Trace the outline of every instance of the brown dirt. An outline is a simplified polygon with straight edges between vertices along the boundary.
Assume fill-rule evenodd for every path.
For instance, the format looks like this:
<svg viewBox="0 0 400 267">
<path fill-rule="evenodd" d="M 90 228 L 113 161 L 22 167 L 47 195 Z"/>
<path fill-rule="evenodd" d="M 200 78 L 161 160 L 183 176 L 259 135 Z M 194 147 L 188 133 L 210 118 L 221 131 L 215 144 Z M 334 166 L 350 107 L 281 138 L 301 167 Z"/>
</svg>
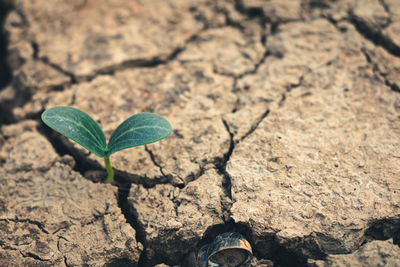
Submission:
<svg viewBox="0 0 400 267">
<path fill-rule="evenodd" d="M 400 2 L 396 0 L 277 0 L 165 1 L 89 0 L 55 1 L 2 0 L 0 4 L 3 40 L 0 44 L 0 86 L 0 190 L 0 266 L 34 265 L 39 266 L 166 266 L 183 265 L 188 256 L 219 234 L 228 231 L 240 231 L 251 243 L 255 257 L 251 266 L 399 266 L 400 236 Z M 170 137 L 158 143 L 126 150 L 111 156 L 117 175 L 114 185 L 98 183 L 104 175 L 102 160 L 46 127 L 39 118 L 45 109 L 58 105 L 77 107 L 90 114 L 103 128 L 108 138 L 117 125 L 132 114 L 147 111 L 166 116 L 175 130 Z"/>
</svg>

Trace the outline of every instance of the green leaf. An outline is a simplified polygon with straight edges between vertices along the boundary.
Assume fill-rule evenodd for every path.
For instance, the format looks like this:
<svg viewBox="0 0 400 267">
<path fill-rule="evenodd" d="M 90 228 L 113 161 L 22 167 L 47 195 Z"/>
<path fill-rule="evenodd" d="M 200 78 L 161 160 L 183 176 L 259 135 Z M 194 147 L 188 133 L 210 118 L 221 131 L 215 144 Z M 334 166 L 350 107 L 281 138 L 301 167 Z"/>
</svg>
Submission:
<svg viewBox="0 0 400 267">
<path fill-rule="evenodd" d="M 112 134 L 109 141 L 108 148 L 107 157 L 114 153 L 121 150 L 128 148 L 151 143 L 161 140 L 169 136 L 172 132 L 172 128 L 169 122 L 164 118 L 159 115 L 150 113 L 139 113 L 132 116 L 119 125 L 115 131 Z"/>
<path fill-rule="evenodd" d="M 104 156 L 106 152 L 106 141 L 104 133 L 98 124 L 86 113 L 78 109 L 70 107 L 60 107 L 51 108 L 42 113 L 42 121 L 51 128 L 79 144 L 94 154 L 100 157 Z"/>
</svg>

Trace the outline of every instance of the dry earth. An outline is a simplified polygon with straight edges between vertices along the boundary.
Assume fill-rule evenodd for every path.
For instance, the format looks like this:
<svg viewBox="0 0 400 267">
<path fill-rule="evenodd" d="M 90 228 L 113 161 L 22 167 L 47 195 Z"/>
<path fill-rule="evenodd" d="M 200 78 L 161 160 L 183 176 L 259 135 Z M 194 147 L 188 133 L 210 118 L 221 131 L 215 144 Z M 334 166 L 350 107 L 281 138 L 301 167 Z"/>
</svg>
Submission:
<svg viewBox="0 0 400 267">
<path fill-rule="evenodd" d="M 1 41 L 0 146 L 0 266 L 150 266 L 183 265 L 185 257 L 224 231 L 239 231 L 250 241 L 254 252 L 253 266 L 400 266 L 400 1 L 396 0 L 198 0 L 114 0 L 104 1 L 88 0 L 56 1 L 2 0 L 0 5 L 2 29 Z M 161 114 L 171 122 L 175 131 L 170 137 L 158 143 L 119 152 L 111 158 L 117 172 L 116 183 L 112 185 L 98 183 L 104 176 L 102 160 L 47 128 L 39 119 L 45 109 L 58 105 L 78 107 L 91 115 L 100 123 L 108 138 L 117 125 L 132 114 L 145 111 Z"/>
</svg>

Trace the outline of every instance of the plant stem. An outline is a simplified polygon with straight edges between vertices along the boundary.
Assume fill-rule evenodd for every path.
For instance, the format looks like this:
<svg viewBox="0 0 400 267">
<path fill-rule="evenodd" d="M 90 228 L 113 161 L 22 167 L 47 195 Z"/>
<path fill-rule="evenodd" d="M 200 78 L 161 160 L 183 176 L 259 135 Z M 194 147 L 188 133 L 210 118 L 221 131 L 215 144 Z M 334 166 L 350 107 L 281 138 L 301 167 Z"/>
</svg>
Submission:
<svg viewBox="0 0 400 267">
<path fill-rule="evenodd" d="M 114 177 L 114 172 L 111 166 L 110 162 L 109 157 L 105 155 L 104 158 L 104 160 L 106 168 L 108 175 L 106 181 L 105 179 L 105 183 L 111 183 L 113 181 Z"/>
</svg>

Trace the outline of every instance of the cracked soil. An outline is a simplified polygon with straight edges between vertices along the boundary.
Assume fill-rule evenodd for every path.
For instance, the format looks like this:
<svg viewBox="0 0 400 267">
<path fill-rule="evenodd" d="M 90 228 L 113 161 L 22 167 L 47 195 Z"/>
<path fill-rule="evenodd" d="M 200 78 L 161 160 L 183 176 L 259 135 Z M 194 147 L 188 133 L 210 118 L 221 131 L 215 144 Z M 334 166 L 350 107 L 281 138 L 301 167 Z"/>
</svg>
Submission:
<svg viewBox="0 0 400 267">
<path fill-rule="evenodd" d="M 134 0 L 86 0 L 58 1 L 0 0 L 0 235 L 0 266 L 192 266 L 186 258 L 220 233 L 234 231 L 241 232 L 252 245 L 254 256 L 251 266 L 400 266 L 400 0 L 197 0 Z M 103 128 L 107 138 L 122 121 L 137 112 L 154 112 L 166 117 L 173 125 L 173 134 L 160 142 L 119 152 L 111 157 L 116 173 L 116 182 L 110 185 L 99 182 L 105 177 L 102 160 L 64 137 L 48 129 L 39 118 L 44 109 L 59 105 L 76 107 L 90 114 Z"/>
</svg>

